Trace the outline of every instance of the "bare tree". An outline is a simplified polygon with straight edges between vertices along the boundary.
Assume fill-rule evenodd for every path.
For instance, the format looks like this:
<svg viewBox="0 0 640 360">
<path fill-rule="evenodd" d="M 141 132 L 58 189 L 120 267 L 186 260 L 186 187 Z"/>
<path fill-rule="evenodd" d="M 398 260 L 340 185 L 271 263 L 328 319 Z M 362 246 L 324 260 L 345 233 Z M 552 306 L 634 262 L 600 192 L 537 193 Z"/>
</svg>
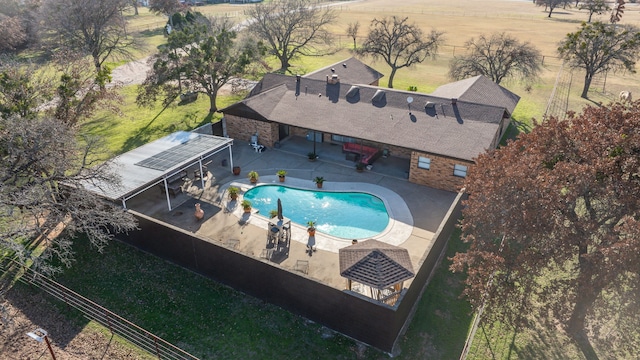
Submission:
<svg viewBox="0 0 640 360">
<path fill-rule="evenodd" d="M 587 98 L 591 82 L 595 75 L 611 69 L 625 69 L 631 72 L 635 72 L 635 65 L 640 49 L 640 33 L 637 27 L 628 25 L 610 24 L 599 22 L 590 23 L 583 23 L 578 31 L 568 34 L 559 45 L 558 51 L 561 57 L 569 63 L 570 67 L 584 69 L 585 73 L 585 79 L 581 97 Z"/>
<path fill-rule="evenodd" d="M 284 72 L 291 66 L 290 61 L 298 56 L 321 56 L 331 52 L 332 35 L 327 29 L 327 25 L 334 23 L 336 16 L 335 12 L 329 7 L 314 6 L 310 0 L 276 0 L 270 2 L 260 3 L 255 5 L 245 12 L 249 19 L 249 30 L 265 42 L 270 50 L 271 54 L 278 58 L 281 64 L 280 71 Z"/>
<path fill-rule="evenodd" d="M 126 33 L 126 23 L 122 12 L 130 6 L 129 0 L 89 0 L 85 1 L 65 0 L 45 0 L 42 7 L 45 27 L 54 35 L 50 40 L 52 46 L 61 46 L 75 52 L 91 55 L 97 73 L 102 73 L 104 63 L 107 59 L 130 58 L 130 51 L 134 42 L 134 38 Z"/>
<path fill-rule="evenodd" d="M 17 0 L 3 0 L 0 9 L 0 53 L 13 52 L 27 47 L 37 42 L 37 31 L 35 17 L 38 6 L 38 2 L 34 0 L 27 0 L 23 1 Z"/>
<path fill-rule="evenodd" d="M 391 72 L 389 78 L 388 87 L 393 89 L 393 81 L 397 70 L 414 64 L 421 63 L 429 56 L 435 57 L 438 48 L 444 38 L 444 33 L 433 30 L 425 37 L 420 29 L 414 24 L 408 24 L 408 18 L 401 18 L 395 16 L 381 20 L 375 19 L 371 21 L 368 37 L 357 52 L 364 55 L 369 55 L 374 58 L 382 58 L 391 68 Z"/>
<path fill-rule="evenodd" d="M 548 17 L 551 17 L 553 10 L 554 10 L 559 7 L 564 7 L 571 6 L 573 2 L 573 0 L 534 0 L 534 3 L 538 6 L 545 6 L 545 11 L 548 10 Z"/>
<path fill-rule="evenodd" d="M 530 82 L 538 76 L 540 68 L 541 52 L 528 42 L 522 43 L 516 39 L 504 33 L 495 33 L 490 36 L 480 35 L 477 39 L 472 38 L 464 44 L 470 50 L 467 54 L 454 57 L 450 64 L 449 74 L 452 79 L 458 80 L 477 75 L 483 75 L 492 79 L 495 83 L 500 84 L 505 78 L 516 77 Z"/>
<path fill-rule="evenodd" d="M 353 49 L 356 50 L 356 42 L 357 36 L 359 29 L 360 25 L 359 21 L 354 23 L 349 23 L 347 30 L 347 35 L 351 37 L 353 40 Z"/>
<path fill-rule="evenodd" d="M 587 10 L 589 14 L 588 21 L 590 23 L 594 14 L 599 15 L 603 14 L 611 9 L 604 0 L 586 0 L 578 6 L 579 10 Z"/>
</svg>

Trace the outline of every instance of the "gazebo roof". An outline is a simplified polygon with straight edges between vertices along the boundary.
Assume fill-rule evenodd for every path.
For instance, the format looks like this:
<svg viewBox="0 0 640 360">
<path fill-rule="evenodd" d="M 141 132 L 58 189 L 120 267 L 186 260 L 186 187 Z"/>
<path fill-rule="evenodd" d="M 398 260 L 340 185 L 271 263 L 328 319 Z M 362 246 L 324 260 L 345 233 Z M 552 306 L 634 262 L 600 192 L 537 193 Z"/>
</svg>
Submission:
<svg viewBox="0 0 640 360">
<path fill-rule="evenodd" d="M 377 289 L 382 289 L 409 279 L 415 276 L 408 250 L 373 239 L 369 239 L 339 250 L 340 272 L 341 276 L 346 278 Z"/>
</svg>

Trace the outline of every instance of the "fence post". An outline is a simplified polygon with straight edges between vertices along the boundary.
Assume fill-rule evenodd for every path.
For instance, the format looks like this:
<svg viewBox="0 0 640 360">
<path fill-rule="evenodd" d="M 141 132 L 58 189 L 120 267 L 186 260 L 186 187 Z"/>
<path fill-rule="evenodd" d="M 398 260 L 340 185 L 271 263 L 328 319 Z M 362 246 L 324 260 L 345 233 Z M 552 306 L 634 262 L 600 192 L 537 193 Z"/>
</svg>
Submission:
<svg viewBox="0 0 640 360">
<path fill-rule="evenodd" d="M 106 308 L 104 310 L 105 317 L 108 325 L 108 327 L 112 334 L 114 333 L 110 319 L 109 314 Z"/>
<path fill-rule="evenodd" d="M 158 357 L 158 359 L 162 359 L 161 358 L 157 342 L 157 339 L 155 335 L 151 335 L 153 336 L 154 344 L 156 349 L 156 353 Z"/>
</svg>

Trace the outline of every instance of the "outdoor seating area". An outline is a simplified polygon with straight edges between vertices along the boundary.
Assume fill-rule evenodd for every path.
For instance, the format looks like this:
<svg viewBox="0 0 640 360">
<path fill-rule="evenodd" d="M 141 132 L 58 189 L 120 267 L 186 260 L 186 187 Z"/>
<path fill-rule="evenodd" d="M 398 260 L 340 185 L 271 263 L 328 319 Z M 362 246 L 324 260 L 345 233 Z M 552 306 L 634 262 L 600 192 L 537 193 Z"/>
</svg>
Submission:
<svg viewBox="0 0 640 360">
<path fill-rule="evenodd" d="M 351 159 L 367 165 L 371 165 L 375 160 L 379 158 L 382 154 L 381 150 L 376 148 L 355 143 L 344 143 L 342 147 L 342 151 L 347 154 L 347 159 Z M 353 156 L 354 153 L 357 156 Z"/>
<path fill-rule="evenodd" d="M 184 184 L 185 180 L 184 180 L 187 176 L 186 170 L 181 172 L 170 177 L 166 179 L 167 182 L 166 189 L 171 196 L 175 198 L 178 194 L 182 193 L 183 189 L 182 188 Z M 165 187 L 164 183 L 159 183 L 158 186 L 164 194 L 165 191 Z"/>
</svg>

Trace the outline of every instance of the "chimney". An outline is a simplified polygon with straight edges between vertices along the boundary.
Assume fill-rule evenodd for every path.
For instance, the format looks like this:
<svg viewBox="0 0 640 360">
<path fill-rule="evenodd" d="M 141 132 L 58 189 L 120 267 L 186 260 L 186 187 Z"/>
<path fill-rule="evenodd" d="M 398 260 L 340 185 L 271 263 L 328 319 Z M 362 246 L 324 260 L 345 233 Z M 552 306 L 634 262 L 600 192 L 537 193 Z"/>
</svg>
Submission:
<svg viewBox="0 0 640 360">
<path fill-rule="evenodd" d="M 296 99 L 300 94 L 300 86 L 301 76 L 298 74 L 296 74 L 296 88 L 295 93 Z"/>
<path fill-rule="evenodd" d="M 454 105 L 456 105 L 457 101 L 457 98 L 452 98 L 451 100 L 451 104 Z"/>
</svg>

